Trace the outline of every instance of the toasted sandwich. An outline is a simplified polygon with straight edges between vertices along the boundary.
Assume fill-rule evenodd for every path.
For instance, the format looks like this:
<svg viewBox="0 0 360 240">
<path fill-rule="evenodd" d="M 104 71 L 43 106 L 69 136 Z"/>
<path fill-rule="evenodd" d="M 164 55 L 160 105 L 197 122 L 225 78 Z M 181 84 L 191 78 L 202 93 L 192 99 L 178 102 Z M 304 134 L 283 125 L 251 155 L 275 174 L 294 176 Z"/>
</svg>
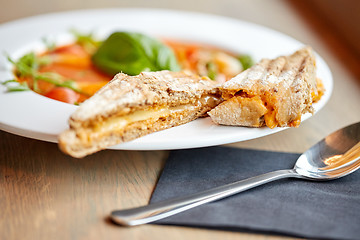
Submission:
<svg viewBox="0 0 360 240">
<path fill-rule="evenodd" d="M 215 82 L 205 77 L 201 77 L 183 72 L 158 71 L 160 72 L 145 72 L 133 77 L 122 73 L 117 74 L 110 82 L 89 99 L 82 103 L 69 119 L 69 129 L 59 135 L 59 146 L 62 151 L 74 157 L 80 158 L 110 146 L 126 142 L 138 138 L 147 134 L 190 122 L 199 117 L 203 116 L 222 100 Z"/>
<path fill-rule="evenodd" d="M 288 56 L 281 56 L 274 59 L 264 59 L 219 87 L 224 101 L 208 113 L 214 122 L 218 124 L 227 125 L 257 127 L 267 126 L 271 128 L 278 127 L 296 127 L 300 124 L 302 114 L 309 112 L 313 113 L 312 103 L 319 100 L 324 91 L 322 83 L 316 76 L 316 63 L 314 54 L 310 47 L 305 47 Z"/>
</svg>

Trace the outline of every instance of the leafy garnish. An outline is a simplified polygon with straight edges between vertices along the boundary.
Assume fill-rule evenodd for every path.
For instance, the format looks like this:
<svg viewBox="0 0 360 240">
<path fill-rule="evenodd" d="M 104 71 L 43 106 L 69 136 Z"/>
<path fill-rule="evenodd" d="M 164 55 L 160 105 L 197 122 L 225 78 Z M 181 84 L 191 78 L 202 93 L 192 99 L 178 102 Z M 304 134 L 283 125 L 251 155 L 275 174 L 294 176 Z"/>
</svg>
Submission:
<svg viewBox="0 0 360 240">
<path fill-rule="evenodd" d="M 34 52 L 30 52 L 22 57 L 17 61 L 13 61 L 8 55 L 7 59 L 14 65 L 14 73 L 18 78 L 23 77 L 28 77 L 32 79 L 33 83 L 32 89 L 37 92 L 39 92 L 38 83 L 39 80 L 47 82 L 59 87 L 65 87 L 73 90 L 77 92 L 82 93 L 78 87 L 75 81 L 70 80 L 72 79 L 67 79 L 60 75 L 56 73 L 52 72 L 39 72 L 39 67 L 43 66 L 51 62 L 48 57 L 36 56 Z M 14 81 L 19 82 L 16 80 L 11 80 L 3 83 L 8 89 L 8 91 L 20 91 L 20 89 L 26 90 L 26 87 L 29 88 L 26 83 L 27 82 L 22 82 L 17 86 L 13 84 L 7 84 Z"/>
<path fill-rule="evenodd" d="M 101 43 L 101 41 L 97 41 L 93 35 L 93 33 L 83 34 L 78 31 L 74 29 L 71 29 L 70 31 L 74 36 L 76 39 L 76 43 L 77 43 L 83 47 L 88 53 L 93 54 L 98 48 Z"/>
<path fill-rule="evenodd" d="M 14 80 L 8 80 L 4 82 L 1 83 L 2 85 L 6 87 L 8 92 L 29 91 L 27 90 L 30 90 L 26 82 L 17 82 L 19 81 L 12 79 Z"/>
<path fill-rule="evenodd" d="M 31 52 L 23 56 L 17 61 L 16 62 L 12 60 L 8 55 L 7 60 L 13 64 L 15 68 L 15 72 L 16 76 L 21 77 L 31 77 L 36 73 L 40 66 L 43 66 L 48 64 L 52 61 L 47 57 L 39 57 L 34 54 L 36 53 Z"/>
<path fill-rule="evenodd" d="M 239 60 L 243 67 L 243 70 L 245 70 L 251 67 L 254 63 L 254 62 L 250 55 L 242 55 L 238 57 Z"/>
<path fill-rule="evenodd" d="M 217 71 L 218 73 L 216 65 L 212 62 L 208 62 L 206 65 L 207 71 L 207 75 L 211 80 L 215 80 L 217 75 Z"/>
<path fill-rule="evenodd" d="M 81 93 L 82 93 L 81 89 L 79 89 L 76 82 L 72 80 L 64 78 L 63 76 L 54 72 L 46 72 L 42 73 L 38 73 L 32 77 L 37 80 L 40 80 L 53 84 L 58 87 L 65 87 L 71 89 L 76 92 Z"/>
<path fill-rule="evenodd" d="M 110 75 L 115 75 L 116 73 L 123 72 L 130 75 L 137 75 L 144 71 L 155 71 L 164 70 L 179 71 L 180 67 L 172 50 L 164 44 L 157 40 L 145 35 L 139 33 L 121 32 L 115 32 L 108 37 L 100 46 L 92 57 L 93 64 L 104 72 Z"/>
<path fill-rule="evenodd" d="M 55 41 L 52 41 L 45 37 L 41 39 L 43 40 L 42 41 L 46 47 L 49 52 L 51 52 L 55 50 L 56 46 L 56 45 Z"/>
</svg>

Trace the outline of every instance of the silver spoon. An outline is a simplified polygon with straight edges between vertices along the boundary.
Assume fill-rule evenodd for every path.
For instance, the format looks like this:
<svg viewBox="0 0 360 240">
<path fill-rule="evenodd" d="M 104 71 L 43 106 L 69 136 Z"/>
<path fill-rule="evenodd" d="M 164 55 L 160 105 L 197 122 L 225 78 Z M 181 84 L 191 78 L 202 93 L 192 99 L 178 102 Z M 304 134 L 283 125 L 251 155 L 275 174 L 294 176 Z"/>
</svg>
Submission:
<svg viewBox="0 0 360 240">
<path fill-rule="evenodd" d="M 236 182 L 187 196 L 163 201 L 140 207 L 129 209 L 114 211 L 111 214 L 111 219 L 116 223 L 127 226 L 132 226 L 144 224 L 162 219 L 201 205 L 210 202 L 218 200 L 272 181 L 284 178 L 299 178 L 318 181 L 336 179 L 347 175 L 357 170 L 360 166 L 360 122 L 339 130 L 331 134 L 313 146 L 299 157 L 293 169 L 287 170 L 279 170 Z"/>
</svg>

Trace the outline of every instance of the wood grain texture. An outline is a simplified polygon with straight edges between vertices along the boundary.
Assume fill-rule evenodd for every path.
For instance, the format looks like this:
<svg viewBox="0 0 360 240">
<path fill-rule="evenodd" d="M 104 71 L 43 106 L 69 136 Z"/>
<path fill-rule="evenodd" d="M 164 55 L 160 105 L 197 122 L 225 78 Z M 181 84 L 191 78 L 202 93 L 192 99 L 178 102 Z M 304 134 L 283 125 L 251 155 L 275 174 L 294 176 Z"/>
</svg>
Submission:
<svg viewBox="0 0 360 240">
<path fill-rule="evenodd" d="M 0 158 L 1 174 L 2 208 L 7 219 L 3 219 L 1 233 L 5 239 L 20 239 L 25 231 L 28 239 L 41 239 L 45 238 L 58 239 L 77 239 L 90 234 L 88 230 L 103 225 L 109 225 L 105 219 L 113 208 L 125 208 L 147 203 L 163 165 L 166 156 L 166 152 L 157 151 L 149 152 L 121 151 L 106 151 L 81 159 L 75 159 L 65 155 L 59 151 L 56 144 L 48 143 L 24 138 L 1 132 L 0 143 L 1 149 L 7 149 L 1 152 Z"/>
<path fill-rule="evenodd" d="M 27 239 L 31 240 L 46 239 L 154 239 L 256 239 L 292 239 L 292 238 L 262 233 L 235 232 L 183 227 L 149 225 L 132 228 L 119 227 L 109 221 L 108 216 L 112 210 L 137 206 L 146 204 L 149 200 L 166 160 L 168 151 L 122 151 L 106 150 L 81 159 L 74 159 L 60 152 L 56 144 L 39 141 L 17 136 L 0 131 L 0 207 L 2 214 L 0 221 L 0 239 Z M 285 33 L 313 47 L 328 62 L 334 77 L 334 91 L 328 103 L 321 111 L 297 128 L 288 129 L 279 133 L 261 138 L 227 145 L 235 147 L 280 151 L 302 152 L 328 134 L 339 128 L 360 120 L 360 86 L 355 76 L 344 67 L 347 63 L 347 57 L 339 58 L 334 48 L 338 45 L 326 45 L 311 27 L 309 20 L 305 20 L 286 1 L 278 0 L 269 1 L 263 0 L 228 0 L 170 1 L 160 0 L 148 1 L 144 0 L 106 1 L 89 0 L 85 1 L 38 1 L 16 0 L 5 1 L 0 9 L 0 22 L 42 13 L 75 9 L 103 7 L 149 7 L 168 8 L 212 13 L 245 20 L 264 25 Z"/>
<path fill-rule="evenodd" d="M 160 226 L 150 225 L 133 228 L 126 228 L 115 225 L 108 219 L 109 213 L 113 210 L 143 205 L 147 204 L 166 159 L 168 152 L 164 151 L 114 151 L 108 150 L 100 152 L 82 159 L 75 159 L 65 155 L 59 151 L 56 144 L 24 138 L 0 131 L 0 146 L 2 150 L 0 154 L 0 206 L 3 211 L 0 226 L 1 239 L 21 239 L 25 236 L 29 239 L 117 239 L 148 239 L 150 235 L 152 239 L 179 239 L 233 239 L 238 237 L 239 233 L 169 226 Z M 239 235 L 246 239 L 262 239 L 257 235 L 243 233 Z M 266 239 L 277 239 L 278 237 L 273 236 Z"/>
</svg>

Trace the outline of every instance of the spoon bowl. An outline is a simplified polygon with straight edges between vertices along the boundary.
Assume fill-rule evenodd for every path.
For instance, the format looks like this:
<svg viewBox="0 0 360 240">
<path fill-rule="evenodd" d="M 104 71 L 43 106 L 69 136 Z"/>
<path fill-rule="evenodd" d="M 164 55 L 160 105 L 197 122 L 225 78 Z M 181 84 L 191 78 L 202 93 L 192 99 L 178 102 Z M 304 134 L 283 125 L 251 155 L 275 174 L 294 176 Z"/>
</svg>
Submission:
<svg viewBox="0 0 360 240">
<path fill-rule="evenodd" d="M 111 218 L 115 223 L 126 226 L 133 226 L 147 223 L 159 220 L 201 205 L 210 202 L 215 201 L 276 180 L 286 178 L 299 178 L 316 181 L 336 179 L 347 175 L 355 171 L 360 168 L 360 121 L 341 129 L 329 135 L 302 154 L 298 159 L 293 169 L 285 170 L 279 170 L 218 187 L 201 192 L 186 196 L 167 200 L 136 208 L 113 211 L 111 214 Z"/>
<path fill-rule="evenodd" d="M 312 178 L 319 180 L 326 180 L 335 179 L 347 175 L 356 170 L 360 167 L 360 122 L 359 122 L 336 131 L 329 135 L 302 154 L 298 159 L 295 165 L 294 170 L 299 174 L 305 177 Z"/>
</svg>

